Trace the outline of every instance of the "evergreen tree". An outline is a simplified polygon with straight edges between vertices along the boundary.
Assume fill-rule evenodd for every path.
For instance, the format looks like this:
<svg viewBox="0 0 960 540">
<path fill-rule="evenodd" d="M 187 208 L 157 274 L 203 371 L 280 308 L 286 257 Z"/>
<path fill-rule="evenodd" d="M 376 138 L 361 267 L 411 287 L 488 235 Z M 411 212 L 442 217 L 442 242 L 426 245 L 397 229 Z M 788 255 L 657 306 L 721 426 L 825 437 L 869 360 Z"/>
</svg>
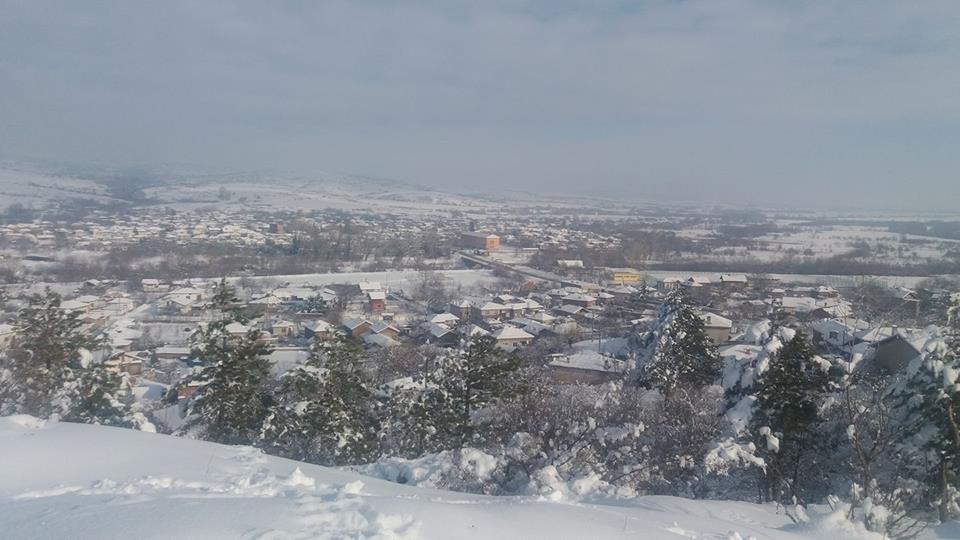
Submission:
<svg viewBox="0 0 960 540">
<path fill-rule="evenodd" d="M 381 419 L 384 433 L 383 450 L 385 455 L 396 456 L 413 459 L 425 454 L 443 450 L 446 443 L 446 419 L 451 417 L 444 412 L 445 403 L 437 400 L 441 395 L 436 387 L 427 387 L 424 381 L 419 381 L 408 387 L 396 388 L 385 388 Z"/>
<path fill-rule="evenodd" d="M 48 289 L 44 295 L 33 295 L 28 298 L 28 304 L 20 311 L 15 327 L 15 338 L 3 357 L 4 367 L 0 391 L 0 403 L 5 414 L 16 412 L 42 417 L 65 412 L 63 403 L 56 403 L 55 398 L 72 378 L 72 369 L 81 367 L 85 355 L 98 346 L 98 341 L 82 331 L 82 324 L 77 313 L 61 308 L 61 296 Z"/>
<path fill-rule="evenodd" d="M 231 307 L 236 297 L 231 287 L 222 279 L 212 303 L 222 309 L 225 318 L 208 324 L 195 333 L 193 355 L 207 365 L 198 374 L 189 380 L 202 384 L 191 400 L 189 407 L 189 420 L 182 431 L 197 433 L 203 439 L 229 444 L 257 444 L 263 431 L 263 425 L 269 415 L 272 398 L 268 388 L 271 364 L 267 356 L 270 347 L 260 339 L 260 332 L 253 328 L 239 336 L 228 333 L 228 326 L 239 322 L 239 313 Z"/>
<path fill-rule="evenodd" d="M 64 415 L 63 420 L 70 422 L 97 424 L 124 427 L 130 427 L 132 423 L 130 412 L 127 407 L 120 399 L 122 395 L 121 376 L 106 369 L 100 364 L 94 364 L 87 368 L 75 372 L 75 381 L 67 386 L 67 396 L 72 405 L 69 411 Z"/>
<path fill-rule="evenodd" d="M 321 295 L 314 295 L 303 302 L 300 311 L 301 313 L 320 314 L 325 314 L 329 308 L 327 301 Z"/>
<path fill-rule="evenodd" d="M 494 339 L 488 335 L 471 339 L 460 353 L 448 356 L 440 368 L 431 376 L 432 388 L 427 391 L 432 394 L 428 399 L 429 406 L 436 408 L 437 414 L 435 424 L 447 437 L 446 444 L 447 448 L 460 448 L 475 443 L 478 425 L 473 416 L 485 406 L 496 400 L 509 396 L 520 390 L 517 374 L 520 366 L 519 356 L 506 355 L 498 348 Z"/>
<path fill-rule="evenodd" d="M 219 311 L 221 320 L 228 320 L 244 323 L 246 319 L 240 307 L 240 301 L 235 288 L 227 283 L 226 278 L 222 278 L 217 284 L 211 297 L 208 305 L 213 309 Z"/>
<path fill-rule="evenodd" d="M 907 367 L 905 380 L 893 386 L 890 393 L 900 414 L 904 435 L 902 450 L 910 459 L 914 475 L 928 486 L 930 494 L 928 500 L 935 505 L 940 522 L 960 513 L 960 322 L 957 307 L 951 311 L 949 325 L 944 336 L 929 343 L 921 355 Z"/>
<path fill-rule="evenodd" d="M 77 313 L 61 308 L 61 297 L 48 289 L 44 294 L 29 297 L 27 306 L 19 313 L 13 342 L 0 358 L 0 414 L 23 413 L 45 418 L 56 415 L 66 421 L 123 426 L 134 425 L 129 408 L 118 399 L 121 393 L 119 376 L 106 370 L 102 364 L 93 361 L 91 351 L 100 347 L 102 340 L 85 332 Z"/>
<path fill-rule="evenodd" d="M 649 388 L 657 388 L 668 400 L 679 386 L 702 387 L 715 383 L 720 376 L 720 357 L 705 331 L 705 324 L 697 311 L 688 301 L 682 290 L 678 289 L 669 294 L 660 306 L 656 328 L 646 336 L 646 360 L 640 367 L 640 384 Z"/>
<path fill-rule="evenodd" d="M 634 316 L 638 317 L 643 311 L 647 309 L 647 304 L 650 294 L 650 290 L 645 281 L 642 281 L 637 288 L 637 291 L 628 295 L 624 302 L 624 310 Z"/>
<path fill-rule="evenodd" d="M 758 454 L 767 462 L 766 491 L 768 497 L 781 502 L 790 499 L 803 500 L 804 493 L 801 479 L 809 482 L 811 478 L 801 478 L 801 474 L 810 476 L 811 471 L 801 469 L 806 459 L 816 456 L 813 452 L 817 444 L 817 429 L 822 420 L 819 406 L 835 380 L 837 373 L 827 361 L 817 357 L 803 331 L 797 331 L 771 359 L 768 367 L 760 376 L 755 386 L 756 403 L 751 425 L 758 448 Z"/>
<path fill-rule="evenodd" d="M 362 349 L 354 342 L 339 336 L 333 339 L 317 339 L 305 364 L 287 375 L 284 379 L 282 404 L 285 408 L 272 427 L 272 434 L 280 434 L 285 417 L 287 424 L 282 430 L 288 432 L 288 440 L 302 450 L 308 460 L 327 465 L 345 465 L 371 462 L 379 455 L 379 439 L 380 425 L 377 399 L 371 389 L 369 378 L 362 365 Z"/>
</svg>

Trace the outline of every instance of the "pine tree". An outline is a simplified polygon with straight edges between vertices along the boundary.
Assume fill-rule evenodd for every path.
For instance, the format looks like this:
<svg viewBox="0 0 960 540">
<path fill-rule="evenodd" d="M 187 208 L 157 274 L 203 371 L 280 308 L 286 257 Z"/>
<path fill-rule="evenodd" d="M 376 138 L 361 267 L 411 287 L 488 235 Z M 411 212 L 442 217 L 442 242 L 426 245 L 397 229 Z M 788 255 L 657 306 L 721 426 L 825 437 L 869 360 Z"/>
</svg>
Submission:
<svg viewBox="0 0 960 540">
<path fill-rule="evenodd" d="M 235 288 L 227 283 L 226 278 L 222 278 L 217 284 L 209 302 L 209 306 L 221 314 L 221 319 L 245 323 L 247 321 L 240 308 L 240 302 Z"/>
<path fill-rule="evenodd" d="M 201 383 L 188 408 L 190 419 L 181 431 L 197 433 L 203 439 L 229 444 L 257 444 L 263 431 L 264 423 L 269 415 L 272 398 L 268 388 L 271 364 L 267 356 L 270 351 L 269 346 L 260 339 L 260 331 L 249 329 L 246 334 L 234 336 L 227 332 L 228 325 L 238 321 L 241 315 L 231 307 L 236 297 L 231 287 L 222 280 L 212 303 L 223 311 L 225 318 L 208 324 L 194 335 L 195 344 L 193 355 L 205 363 L 206 367 L 189 380 Z"/>
<path fill-rule="evenodd" d="M 380 426 L 375 399 L 370 387 L 370 381 L 362 365 L 362 348 L 355 343 L 342 338 L 331 340 L 319 340 L 306 364 L 321 371 L 316 397 L 308 402 L 303 414 L 304 422 L 316 445 L 316 452 L 321 462 L 336 465 L 366 463 L 377 458 Z"/>
<path fill-rule="evenodd" d="M 77 379 L 66 385 L 67 397 L 72 404 L 70 410 L 64 415 L 63 420 L 70 422 L 97 424 L 124 427 L 130 427 L 132 423 L 130 416 L 130 412 L 125 404 L 120 401 L 121 393 L 121 376 L 109 371 L 98 363 L 75 373 Z"/>
<path fill-rule="evenodd" d="M 362 364 L 362 350 L 358 344 L 341 336 L 330 339 L 319 338 L 315 340 L 309 357 L 303 365 L 287 373 L 283 379 L 277 408 L 271 415 L 266 438 L 269 444 L 283 447 L 286 455 L 326 465 L 345 465 L 367 463 L 376 459 L 380 451 L 380 399 L 373 393 L 371 382 Z"/>
<path fill-rule="evenodd" d="M 521 390 L 517 376 L 521 360 L 515 355 L 506 355 L 498 348 L 494 339 L 489 336 L 480 336 L 470 340 L 462 351 L 447 357 L 440 368 L 430 378 L 433 388 L 428 391 L 428 403 L 437 410 L 435 425 L 446 435 L 446 448 L 461 448 L 474 443 L 478 434 L 478 425 L 473 416 L 485 406 L 496 400 L 512 395 Z"/>
<path fill-rule="evenodd" d="M 318 314 L 323 314 L 327 313 L 329 306 L 326 300 L 321 295 L 314 295 L 303 302 L 299 312 L 303 313 Z"/>
<path fill-rule="evenodd" d="M 98 341 L 82 331 L 82 324 L 76 312 L 61 309 L 61 297 L 48 289 L 44 295 L 33 295 L 28 298 L 28 304 L 20 311 L 15 328 L 15 338 L 3 358 L 4 367 L 0 391 L 0 411 L 6 414 L 15 412 L 47 417 L 55 413 L 65 413 L 64 404 L 56 402 L 56 397 L 72 377 L 72 369 L 81 367 L 84 355 L 99 345 Z"/>
<path fill-rule="evenodd" d="M 398 378 L 394 384 L 384 384 L 377 390 L 381 397 L 380 404 L 380 414 L 382 434 L 381 441 L 381 451 L 384 456 L 394 456 L 406 458 L 415 458 L 437 450 L 433 443 L 433 435 L 437 432 L 433 419 L 438 409 L 427 406 L 429 396 L 425 371 L 409 378 L 409 382 Z"/>
<path fill-rule="evenodd" d="M 0 358 L 3 366 L 0 375 L 0 414 L 23 413 L 45 418 L 55 416 L 67 421 L 122 426 L 135 425 L 129 408 L 118 399 L 120 392 L 120 377 L 106 370 L 102 364 L 93 361 L 91 351 L 101 346 L 101 339 L 85 332 L 77 314 L 61 308 L 61 297 L 48 289 L 44 294 L 29 297 L 27 306 L 19 313 L 12 345 Z"/>
<path fill-rule="evenodd" d="M 770 498 L 780 501 L 791 499 L 802 500 L 804 495 L 801 482 L 801 466 L 817 444 L 816 430 L 822 421 L 820 410 L 821 402 L 836 380 L 837 373 L 828 362 L 816 356 L 804 333 L 797 330 L 793 337 L 780 348 L 758 380 L 755 387 L 756 404 L 751 426 L 759 449 L 758 453 L 767 463 L 767 493 Z"/>
<path fill-rule="evenodd" d="M 905 438 L 902 444 L 902 451 L 911 458 L 915 475 L 932 489 L 929 499 L 936 507 L 941 522 L 960 512 L 960 321 L 958 309 L 954 307 L 951 311 L 947 330 L 944 336 L 927 345 L 921 355 L 906 368 L 906 379 L 892 386 L 890 393 L 900 415 Z"/>
<path fill-rule="evenodd" d="M 705 331 L 705 324 L 695 309 L 688 301 L 681 289 L 670 292 L 659 308 L 657 327 L 646 338 L 647 355 L 645 361 L 640 367 L 640 384 L 649 388 L 657 388 L 668 400 L 676 390 L 680 386 L 695 388 L 706 386 L 716 382 L 720 374 L 720 358 Z"/>
</svg>

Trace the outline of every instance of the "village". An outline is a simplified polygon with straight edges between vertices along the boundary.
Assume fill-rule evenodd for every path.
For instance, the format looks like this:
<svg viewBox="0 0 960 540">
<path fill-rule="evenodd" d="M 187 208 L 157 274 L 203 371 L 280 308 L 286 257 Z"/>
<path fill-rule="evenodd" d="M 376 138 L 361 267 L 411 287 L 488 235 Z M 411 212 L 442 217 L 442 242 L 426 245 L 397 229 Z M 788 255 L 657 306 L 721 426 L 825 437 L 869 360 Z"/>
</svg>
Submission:
<svg viewBox="0 0 960 540">
<path fill-rule="evenodd" d="M 314 339 L 343 335 L 370 350 L 369 361 L 393 364 L 438 348 L 458 348 L 475 336 L 490 336 L 503 352 L 547 364 L 553 380 L 560 384 L 601 384 L 622 379 L 635 365 L 642 348 L 637 340 L 656 323 L 658 306 L 665 294 L 678 289 L 697 307 L 707 335 L 727 362 L 757 354 L 759 337 L 770 320 L 807 328 L 820 355 L 844 359 L 862 358 L 889 372 L 901 369 L 918 355 L 927 337 L 919 312 L 958 299 L 951 291 L 887 287 L 885 293 L 895 301 L 886 312 L 858 312 L 858 289 L 785 282 L 769 276 L 736 274 L 654 276 L 641 270 L 624 267 L 587 267 L 582 260 L 558 259 L 550 272 L 510 262 L 523 250 L 511 250 L 496 233 L 467 230 L 454 241 L 464 267 L 456 270 L 418 270 L 288 276 L 224 277 L 237 291 L 247 323 L 233 323 L 226 331 L 239 338 L 254 329 L 268 347 L 275 376 L 304 363 Z M 123 374 L 134 395 L 162 429 L 173 430 L 180 426 L 180 406 L 201 384 L 190 378 L 204 366 L 191 350 L 195 333 L 215 317 L 210 301 L 221 278 L 166 279 L 145 278 L 135 281 L 89 279 L 75 286 L 53 284 L 64 296 L 61 308 L 77 313 L 87 331 L 105 336 L 101 357 L 110 370 Z M 28 296 L 44 285 L 6 285 L 0 329 L 0 348 L 13 339 L 13 318 Z M 404 376 L 403 370 L 388 371 L 384 378 Z"/>
</svg>

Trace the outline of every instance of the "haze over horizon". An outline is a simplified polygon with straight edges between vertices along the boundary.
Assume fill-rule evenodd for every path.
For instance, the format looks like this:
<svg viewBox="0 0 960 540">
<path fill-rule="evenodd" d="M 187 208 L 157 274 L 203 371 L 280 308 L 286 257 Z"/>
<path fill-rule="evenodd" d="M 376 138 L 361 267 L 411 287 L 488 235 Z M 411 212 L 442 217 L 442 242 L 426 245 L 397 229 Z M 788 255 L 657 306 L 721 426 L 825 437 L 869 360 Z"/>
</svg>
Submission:
<svg viewBox="0 0 960 540">
<path fill-rule="evenodd" d="M 391 178 L 457 191 L 518 190 L 728 203 L 957 210 L 959 198 L 960 133 L 960 4 L 953 2 L 856 1 L 797 4 L 768 1 L 536 2 L 339 2 L 270 4 L 178 1 L 154 5 L 128 2 L 34 2 L 13 0 L 0 5 L 0 158 L 114 163 L 123 166 L 189 164 L 218 169 L 337 171 Z"/>
</svg>

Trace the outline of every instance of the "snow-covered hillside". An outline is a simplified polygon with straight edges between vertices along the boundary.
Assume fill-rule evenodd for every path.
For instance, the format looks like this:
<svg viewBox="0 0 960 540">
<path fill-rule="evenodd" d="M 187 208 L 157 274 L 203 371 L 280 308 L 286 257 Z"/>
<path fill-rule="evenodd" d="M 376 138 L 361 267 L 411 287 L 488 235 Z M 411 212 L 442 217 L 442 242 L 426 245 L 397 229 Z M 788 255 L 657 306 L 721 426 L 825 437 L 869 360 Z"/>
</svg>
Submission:
<svg viewBox="0 0 960 540">
<path fill-rule="evenodd" d="M 46 422 L 25 416 L 0 418 L 0 527 L 2 538 L 234 538 L 257 539 L 308 538 L 456 539 L 482 538 L 509 539 L 616 538 L 677 539 L 685 538 L 764 539 L 873 537 L 849 528 L 839 515 L 812 515 L 811 524 L 798 528 L 773 507 L 729 502 L 695 501 L 666 497 L 645 497 L 615 507 L 523 498 L 498 498 L 439 491 L 393 484 L 352 473 L 265 456 L 253 448 L 225 446 L 175 437 L 97 426 Z M 947 538 L 958 531 L 927 531 L 926 538 Z"/>
<path fill-rule="evenodd" d="M 0 212 L 15 203 L 34 208 L 46 207 L 53 203 L 81 199 L 93 200 L 102 203 L 116 202 L 109 194 L 106 187 L 91 180 L 52 174 L 24 166 L 17 167 L 0 164 Z"/>
</svg>

